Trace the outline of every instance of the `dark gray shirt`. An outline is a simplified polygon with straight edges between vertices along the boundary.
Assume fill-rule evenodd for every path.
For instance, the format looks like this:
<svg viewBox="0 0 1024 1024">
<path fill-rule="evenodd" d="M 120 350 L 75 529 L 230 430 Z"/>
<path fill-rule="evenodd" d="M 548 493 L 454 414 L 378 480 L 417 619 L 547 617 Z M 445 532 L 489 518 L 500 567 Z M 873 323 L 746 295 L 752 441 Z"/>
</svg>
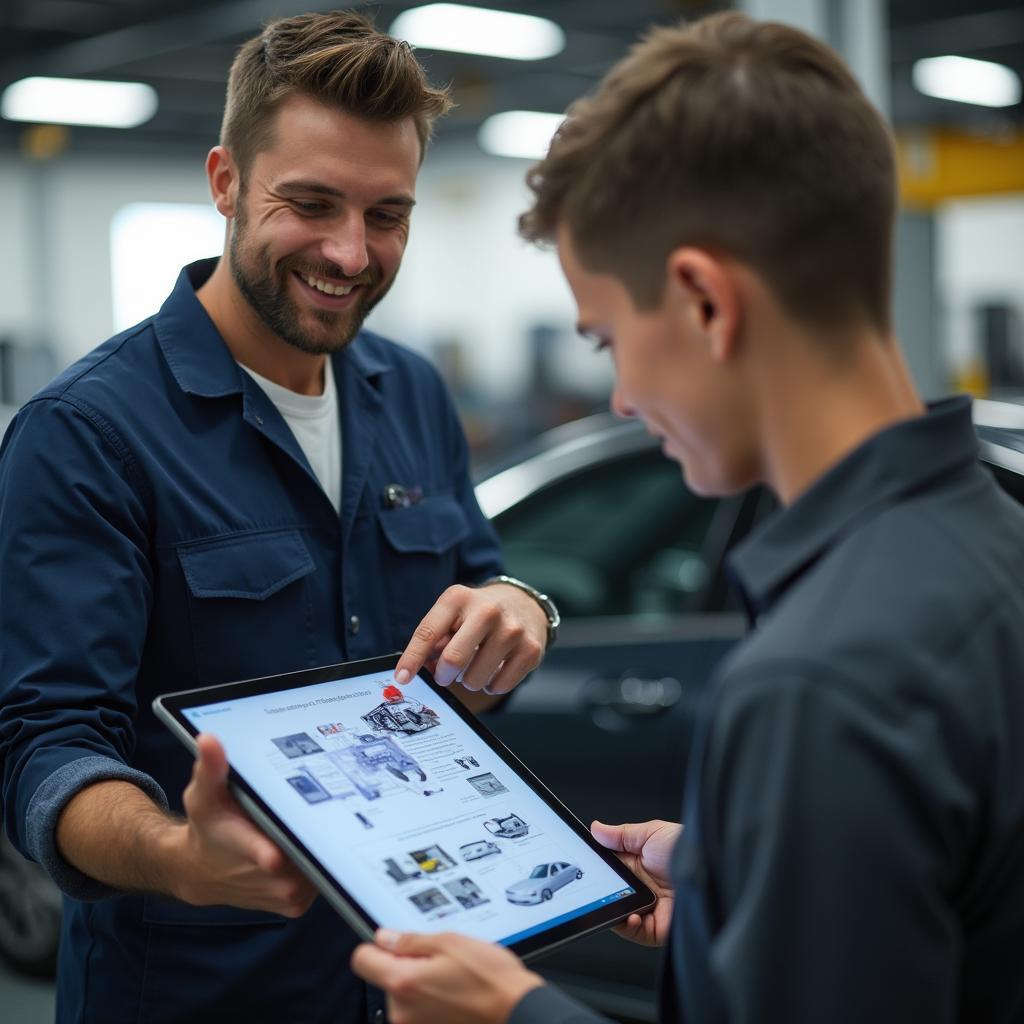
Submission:
<svg viewBox="0 0 1024 1024">
<path fill-rule="evenodd" d="M 662 992 L 662 1020 L 696 1024 L 1004 1022 L 1024 1020 L 1024 513 L 979 465 L 968 399 L 951 399 L 870 438 L 737 550 L 732 564 L 744 602 L 759 628 L 725 663 L 715 682 L 687 783 L 684 835 L 672 859 L 677 902 Z M 596 1020 L 543 1006 L 548 995 L 538 989 L 518 1007 L 512 1022 Z"/>
</svg>

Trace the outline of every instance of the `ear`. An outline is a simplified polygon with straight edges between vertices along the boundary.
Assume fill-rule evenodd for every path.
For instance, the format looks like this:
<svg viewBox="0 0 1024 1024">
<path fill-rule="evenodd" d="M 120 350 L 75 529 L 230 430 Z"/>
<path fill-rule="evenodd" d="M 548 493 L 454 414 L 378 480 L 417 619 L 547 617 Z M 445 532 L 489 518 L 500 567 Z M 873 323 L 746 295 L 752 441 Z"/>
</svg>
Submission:
<svg viewBox="0 0 1024 1024">
<path fill-rule="evenodd" d="M 684 247 L 671 251 L 667 263 L 668 285 L 674 289 L 692 326 L 706 336 L 711 357 L 715 362 L 724 362 L 735 354 L 741 319 L 741 301 L 736 279 L 730 264 L 707 251 L 692 247 Z"/>
<path fill-rule="evenodd" d="M 237 168 L 228 150 L 219 145 L 210 150 L 205 164 L 211 194 L 217 209 L 225 218 L 235 217 L 240 182 Z"/>
</svg>

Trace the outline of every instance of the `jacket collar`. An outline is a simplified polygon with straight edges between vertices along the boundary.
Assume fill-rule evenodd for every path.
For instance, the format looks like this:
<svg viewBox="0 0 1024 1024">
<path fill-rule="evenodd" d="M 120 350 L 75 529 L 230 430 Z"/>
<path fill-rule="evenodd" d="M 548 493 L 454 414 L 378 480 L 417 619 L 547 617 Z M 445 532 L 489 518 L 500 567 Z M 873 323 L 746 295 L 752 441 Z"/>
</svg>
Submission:
<svg viewBox="0 0 1024 1024">
<path fill-rule="evenodd" d="M 789 507 L 782 510 L 736 547 L 729 557 L 729 569 L 742 603 L 752 620 L 769 609 L 795 580 L 845 535 L 937 479 L 977 463 L 978 447 L 971 416 L 971 399 L 963 395 L 929 404 L 927 414 L 897 423 L 875 434 L 828 471 Z"/>
<path fill-rule="evenodd" d="M 171 372 L 180 388 L 186 393 L 210 398 L 243 393 L 245 387 L 242 373 L 215 326 L 196 296 L 196 290 L 206 282 L 216 266 L 217 258 L 199 260 L 183 268 L 172 291 L 154 318 L 154 330 Z M 337 378 L 347 369 L 373 384 L 389 368 L 368 342 L 368 332 L 361 332 L 352 343 L 332 357 Z"/>
</svg>

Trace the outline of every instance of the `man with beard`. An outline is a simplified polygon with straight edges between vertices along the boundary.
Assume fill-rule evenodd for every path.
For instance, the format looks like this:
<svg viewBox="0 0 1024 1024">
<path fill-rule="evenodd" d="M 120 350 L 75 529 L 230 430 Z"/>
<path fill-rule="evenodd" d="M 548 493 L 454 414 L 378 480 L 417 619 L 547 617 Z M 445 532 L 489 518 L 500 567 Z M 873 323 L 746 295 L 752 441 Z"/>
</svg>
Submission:
<svg viewBox="0 0 1024 1024">
<path fill-rule="evenodd" d="M 428 660 L 445 684 L 461 675 L 465 691 L 505 693 L 536 665 L 555 627 L 553 610 L 502 571 L 496 538 L 477 506 L 467 471 L 467 446 L 444 387 L 425 360 L 359 328 L 395 278 L 408 236 L 416 179 L 433 121 L 450 105 L 446 92 L 430 87 L 410 50 L 350 13 L 279 20 L 242 47 L 231 71 L 221 141 L 206 162 L 214 202 L 229 221 L 224 256 L 187 267 L 157 315 L 101 345 L 29 402 L 10 428 L 0 456 L 0 749 L 3 755 L 5 828 L 18 848 L 45 866 L 66 895 L 58 987 L 59 1021 L 381 1020 L 383 1003 L 347 969 L 355 936 L 228 794 L 224 752 L 213 736 L 201 736 L 195 766 L 148 709 L 159 693 L 377 655 L 408 645 L 395 677 L 400 684 Z"/>
</svg>

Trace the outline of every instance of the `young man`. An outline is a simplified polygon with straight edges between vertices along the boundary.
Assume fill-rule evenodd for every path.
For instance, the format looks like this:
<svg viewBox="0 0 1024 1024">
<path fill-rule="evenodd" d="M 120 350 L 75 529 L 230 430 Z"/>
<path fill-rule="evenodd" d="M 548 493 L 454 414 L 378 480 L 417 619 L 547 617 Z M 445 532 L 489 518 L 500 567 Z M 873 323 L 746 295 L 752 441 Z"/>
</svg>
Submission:
<svg viewBox="0 0 1024 1024">
<path fill-rule="evenodd" d="M 1024 515 L 978 464 L 968 400 L 953 399 L 925 408 L 913 390 L 891 331 L 888 291 L 895 190 L 892 148 L 886 128 L 834 52 L 799 31 L 729 13 L 684 28 L 656 30 L 611 72 L 593 96 L 577 104 L 529 180 L 537 200 L 521 224 L 528 239 L 553 239 L 579 308 L 580 330 L 610 352 L 617 370 L 613 409 L 642 419 L 700 494 L 726 494 L 763 482 L 785 508 L 732 555 L 738 592 L 757 629 L 717 674 L 699 727 L 681 826 L 660 822 L 614 827 L 594 824 L 594 836 L 645 875 L 661 896 L 652 914 L 625 922 L 625 937 L 668 946 L 661 1000 L 662 1021 L 811 1023 L 1010 1022 L 1024 1018 L 1024 769 L 1024 583 Z M 545 985 L 505 950 L 456 936 L 383 935 L 354 954 L 357 973 L 389 989 L 393 1023 L 590 1022 L 595 1016 Z"/>
<path fill-rule="evenodd" d="M 407 646 L 397 681 L 439 655 L 438 678 L 451 683 L 460 671 L 469 690 L 505 693 L 539 660 L 549 629 L 546 610 L 519 584 L 476 587 L 502 571 L 496 539 L 473 498 L 465 441 L 444 387 L 426 361 L 359 328 L 396 276 L 408 236 L 416 179 L 434 119 L 450 105 L 446 94 L 429 86 L 410 49 L 345 13 L 278 20 L 242 48 L 231 70 L 222 138 L 206 162 L 214 202 L 229 222 L 223 257 L 187 267 L 158 315 L 97 348 L 27 405 L 8 432 L 0 460 L 0 693 L 5 826 L 16 846 L 45 865 L 67 895 L 58 984 L 59 1021 L 350 1021 L 384 1015 L 347 967 L 355 936 L 228 796 L 224 754 L 214 737 L 203 737 L 190 783 L 188 755 L 150 713 L 152 698 L 164 692 L 376 655 Z M 359 822 L 339 808 L 339 836 Z"/>
</svg>

